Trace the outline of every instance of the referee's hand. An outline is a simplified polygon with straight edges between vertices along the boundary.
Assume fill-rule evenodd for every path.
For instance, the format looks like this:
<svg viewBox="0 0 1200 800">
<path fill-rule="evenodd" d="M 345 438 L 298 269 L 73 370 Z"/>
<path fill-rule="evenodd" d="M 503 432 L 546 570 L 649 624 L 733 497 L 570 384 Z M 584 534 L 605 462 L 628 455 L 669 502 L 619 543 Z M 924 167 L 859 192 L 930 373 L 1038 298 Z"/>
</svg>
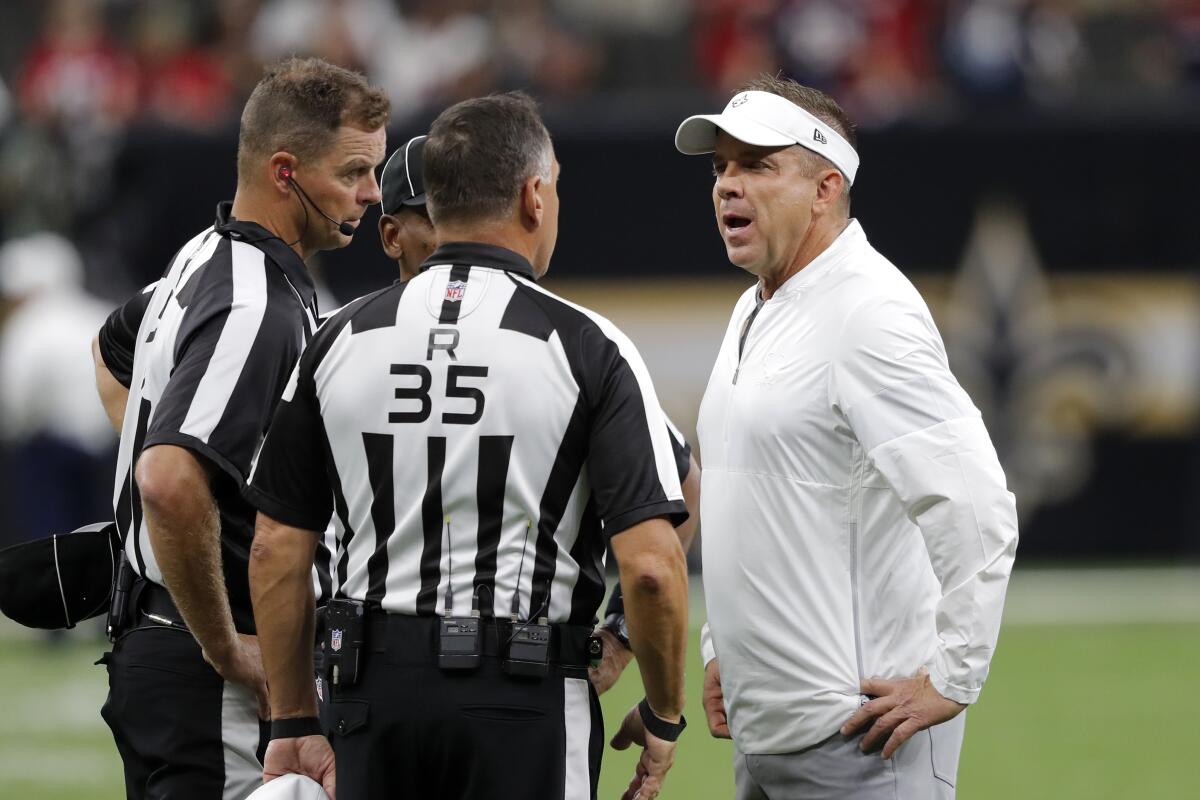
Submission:
<svg viewBox="0 0 1200 800">
<path fill-rule="evenodd" d="M 287 774 L 295 773 L 306 776 L 319 783 L 331 800 L 336 800 L 336 777 L 334 753 L 327 739 L 319 734 L 299 737 L 273 739 L 268 745 L 264 758 L 264 783 Z"/>
<path fill-rule="evenodd" d="M 652 800 L 660 794 L 666 774 L 674 763 L 677 743 L 664 741 L 645 730 L 639 709 L 636 704 L 626 716 L 620 728 L 611 740 L 611 746 L 617 750 L 626 750 L 632 743 L 642 746 L 643 750 L 633 777 L 621 800 Z"/>
<path fill-rule="evenodd" d="M 219 655 L 203 650 L 203 657 L 225 680 L 246 686 L 254 692 L 257 700 L 259 718 L 265 721 L 270 719 L 270 709 L 265 672 L 257 637 L 245 634 L 237 634 L 234 646 Z"/>
</svg>

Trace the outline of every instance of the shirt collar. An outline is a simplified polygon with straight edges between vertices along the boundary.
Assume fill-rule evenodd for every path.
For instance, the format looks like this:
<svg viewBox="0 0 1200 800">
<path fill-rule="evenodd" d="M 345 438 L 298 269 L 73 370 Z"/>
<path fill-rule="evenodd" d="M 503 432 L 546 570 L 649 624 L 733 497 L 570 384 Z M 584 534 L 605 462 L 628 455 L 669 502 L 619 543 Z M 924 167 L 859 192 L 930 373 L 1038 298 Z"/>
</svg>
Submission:
<svg viewBox="0 0 1200 800">
<path fill-rule="evenodd" d="M 450 242 L 440 245 L 421 265 L 418 272 L 423 272 L 434 266 L 449 264 L 455 264 L 493 268 L 515 273 L 531 280 L 537 281 L 532 266 L 528 260 L 516 252 L 498 246 L 472 242 Z"/>
<path fill-rule="evenodd" d="M 781 285 L 772 296 L 772 299 L 786 297 L 813 285 L 867 242 L 865 235 L 858 220 L 852 218 L 847 225 L 834 241 L 812 261 Z"/>
<path fill-rule="evenodd" d="M 303 261 L 295 251 L 276 235 L 254 222 L 239 220 L 231 215 L 232 201 L 223 201 L 218 204 L 214 228 L 220 235 L 255 246 L 273 261 L 283 273 L 308 308 L 315 308 L 316 288 Z"/>
</svg>

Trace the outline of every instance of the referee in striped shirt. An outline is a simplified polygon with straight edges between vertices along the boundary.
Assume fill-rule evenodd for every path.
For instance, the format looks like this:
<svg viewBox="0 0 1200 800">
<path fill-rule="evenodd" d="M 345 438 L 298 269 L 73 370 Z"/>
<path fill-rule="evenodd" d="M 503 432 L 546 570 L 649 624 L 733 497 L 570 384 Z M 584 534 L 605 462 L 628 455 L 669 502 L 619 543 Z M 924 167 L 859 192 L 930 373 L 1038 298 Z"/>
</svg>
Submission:
<svg viewBox="0 0 1200 800">
<path fill-rule="evenodd" d="M 380 198 L 373 171 L 385 152 L 386 97 L 358 75 L 316 59 L 291 60 L 269 67 L 244 108 L 239 139 L 237 191 L 233 202 L 218 205 L 216 223 L 182 246 L 161 280 L 113 314 L 93 346 L 103 367 L 98 382 L 110 418 L 123 417 L 113 508 L 134 578 L 126 618 L 115 620 L 118 638 L 107 656 L 110 694 L 103 710 L 124 763 L 128 798 L 245 798 L 261 781 L 262 736 L 258 717 L 267 718 L 266 687 L 250 602 L 247 569 L 254 511 L 241 497 L 252 459 L 299 353 L 316 328 L 315 289 L 303 262 L 311 253 L 346 245 L 366 207 Z"/>
<path fill-rule="evenodd" d="M 382 248 L 388 257 L 397 262 L 401 282 L 419 274 L 420 265 L 430 257 L 436 248 L 437 233 L 428 215 L 423 177 L 423 150 L 427 136 L 421 135 L 408 140 L 389 157 L 380 175 L 381 213 L 378 226 Z M 596 631 L 603 643 L 603 657 L 600 663 L 591 669 L 590 677 L 599 695 L 613 686 L 633 657 L 623 605 L 623 592 L 619 582 L 615 587 L 605 611 L 603 625 Z M 663 411 L 663 418 L 667 425 L 678 474 L 689 514 L 689 518 L 675 528 L 685 554 L 689 551 L 699 520 L 700 471 L 687 440 Z M 332 581 L 329 547 L 319 547 L 317 555 L 318 597 L 323 598 L 330 596 Z M 326 534 L 323 544 L 336 547 L 336 514 L 333 524 Z"/>
<path fill-rule="evenodd" d="M 587 639 L 604 592 L 603 555 L 611 539 L 626 590 L 626 611 L 648 698 L 626 717 L 618 737 L 645 747 L 627 796 L 656 797 L 671 761 L 682 722 L 687 567 L 671 526 L 686 514 L 665 425 L 647 372 L 633 346 L 610 322 L 538 288 L 558 233 L 557 162 L 533 102 L 523 95 L 501 95 L 460 103 L 438 116 L 425 147 L 425 187 L 442 244 L 414 279 L 357 300 L 328 320 L 302 356 L 260 452 L 247 496 L 261 509 L 249 572 L 276 724 L 294 737 L 273 740 L 266 756 L 266 777 L 297 771 L 328 783 L 336 774 L 342 798 L 594 798 L 602 743 L 598 704 L 587 675 Z M 355 680 L 334 686 L 332 750 L 319 732 L 311 670 L 313 556 L 331 512 L 341 519 L 338 549 L 346 553 L 339 602 L 365 605 L 364 645 Z M 349 650 L 358 637 L 339 628 L 330 632 L 333 652 Z"/>
</svg>

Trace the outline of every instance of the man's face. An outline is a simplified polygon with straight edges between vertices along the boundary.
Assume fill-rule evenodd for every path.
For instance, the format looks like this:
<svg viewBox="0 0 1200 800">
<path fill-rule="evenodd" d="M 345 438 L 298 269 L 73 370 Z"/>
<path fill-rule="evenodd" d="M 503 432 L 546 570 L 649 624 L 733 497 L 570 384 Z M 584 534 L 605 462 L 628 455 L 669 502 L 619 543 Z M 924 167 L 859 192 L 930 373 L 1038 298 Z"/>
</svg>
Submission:
<svg viewBox="0 0 1200 800">
<path fill-rule="evenodd" d="M 713 160 L 714 173 L 713 202 L 719 231 L 726 245 L 728 258 L 732 263 L 757 276 L 770 275 L 785 269 L 796 259 L 811 224 L 817 188 L 816 180 L 808 175 L 809 165 L 800 147 L 772 148 L 754 146 L 735 139 L 719 130 Z"/>
<path fill-rule="evenodd" d="M 552 157 L 551 176 L 550 180 L 541 182 L 538 189 L 543 205 L 543 213 L 540 234 L 539 245 L 532 265 L 536 276 L 540 278 L 546 273 L 555 247 L 558 233 L 559 201 L 557 187 L 560 170 L 560 165 L 556 157 Z"/>
<path fill-rule="evenodd" d="M 399 264 L 401 281 L 407 281 L 416 275 L 420 266 L 432 253 L 436 247 L 436 232 L 423 207 L 402 207 L 393 214 L 382 214 L 379 223 L 381 241 L 385 254 Z"/>
<path fill-rule="evenodd" d="M 356 229 L 368 206 L 381 201 L 380 189 L 375 174 L 375 168 L 383 161 L 386 151 L 386 133 L 383 127 L 370 132 L 344 124 L 336 132 L 334 142 L 323 154 L 308 164 L 302 162 L 296 168 L 295 175 L 302 188 L 322 211 L 337 222 L 348 221 Z M 339 233 L 336 224 L 327 220 L 310 207 L 309 218 L 302 244 L 309 251 L 335 249 L 346 246 L 351 239 Z"/>
</svg>

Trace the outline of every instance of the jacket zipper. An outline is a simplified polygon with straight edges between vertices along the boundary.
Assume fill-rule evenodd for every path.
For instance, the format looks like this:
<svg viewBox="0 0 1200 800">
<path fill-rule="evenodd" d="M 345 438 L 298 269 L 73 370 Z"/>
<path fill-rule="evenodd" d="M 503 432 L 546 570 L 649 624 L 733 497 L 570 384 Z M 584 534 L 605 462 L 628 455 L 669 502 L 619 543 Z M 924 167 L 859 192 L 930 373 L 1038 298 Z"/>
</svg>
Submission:
<svg viewBox="0 0 1200 800">
<path fill-rule="evenodd" d="M 743 323 L 738 345 L 738 359 L 732 381 L 733 385 L 736 385 L 740 371 L 745 345 L 753 323 L 765 302 L 760 293 L 756 292 L 756 303 L 755 307 Z"/>
</svg>

